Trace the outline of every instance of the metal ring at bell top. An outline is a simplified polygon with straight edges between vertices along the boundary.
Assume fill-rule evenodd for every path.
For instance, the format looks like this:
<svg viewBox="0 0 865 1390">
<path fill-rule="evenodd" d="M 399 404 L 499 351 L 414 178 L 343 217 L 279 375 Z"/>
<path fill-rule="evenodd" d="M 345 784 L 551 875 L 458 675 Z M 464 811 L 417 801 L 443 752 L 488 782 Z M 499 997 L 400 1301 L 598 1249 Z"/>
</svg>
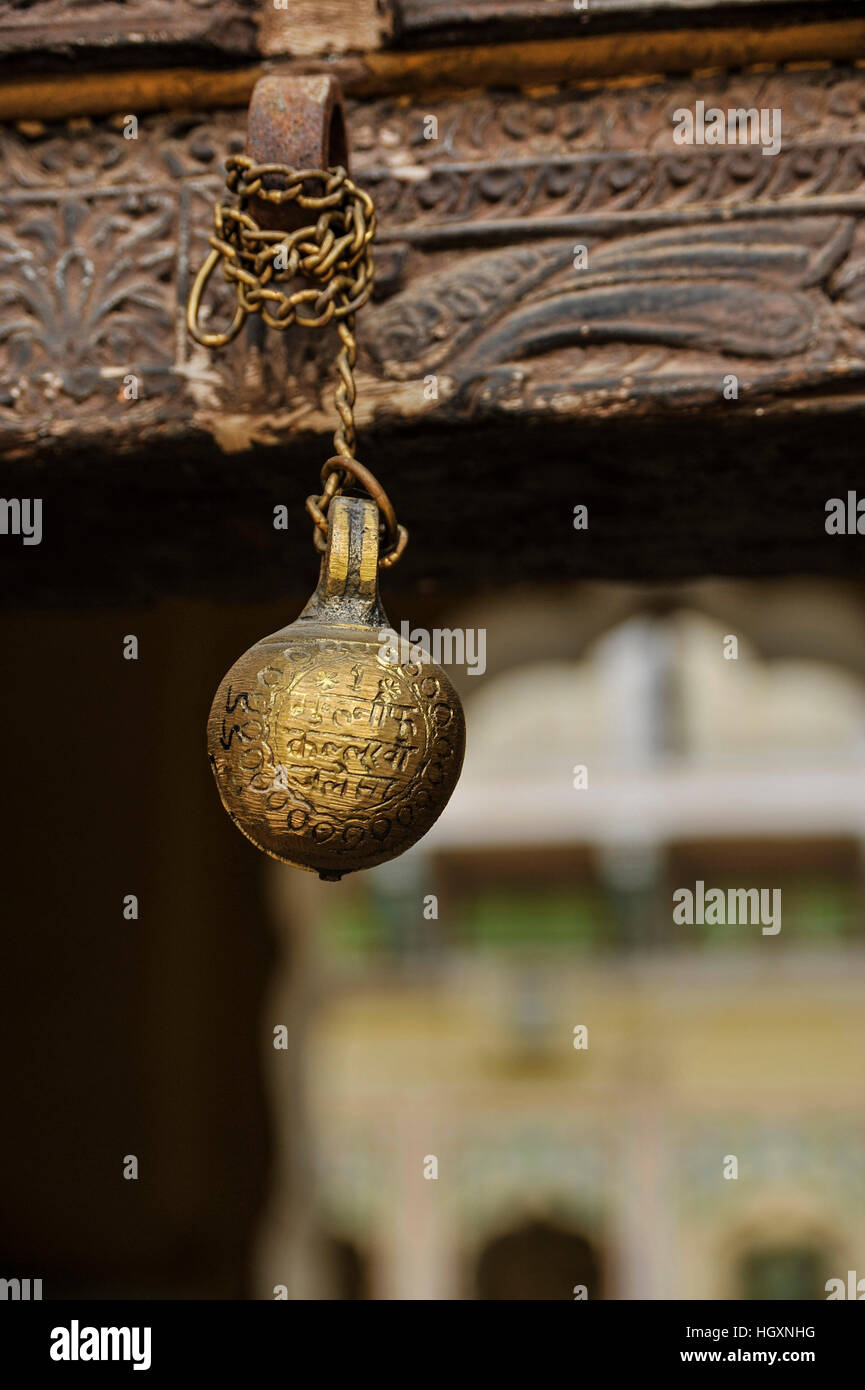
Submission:
<svg viewBox="0 0 865 1390">
<path fill-rule="evenodd" d="M 385 525 L 388 550 L 394 548 L 399 541 L 398 526 L 394 509 L 386 492 L 372 473 L 355 459 L 345 456 L 337 455 L 329 458 L 322 468 L 321 476 L 323 484 L 333 472 L 344 471 L 350 474 L 365 490 L 378 507 Z"/>
</svg>

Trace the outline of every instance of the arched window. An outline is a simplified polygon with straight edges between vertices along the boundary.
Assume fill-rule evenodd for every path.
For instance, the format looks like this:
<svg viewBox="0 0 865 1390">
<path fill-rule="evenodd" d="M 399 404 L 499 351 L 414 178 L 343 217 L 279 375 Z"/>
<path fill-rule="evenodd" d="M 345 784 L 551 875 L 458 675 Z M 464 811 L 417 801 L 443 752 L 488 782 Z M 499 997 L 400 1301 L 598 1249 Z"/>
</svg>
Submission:
<svg viewBox="0 0 865 1390">
<path fill-rule="evenodd" d="M 475 1273 L 475 1297 L 481 1300 L 574 1300 L 574 1286 L 585 1286 L 590 1300 L 602 1297 L 601 1263 L 597 1251 L 585 1236 L 544 1221 L 534 1220 L 493 1238 L 481 1250 Z"/>
<path fill-rule="evenodd" d="M 331 1296 L 340 1301 L 363 1300 L 369 1298 L 368 1262 L 363 1252 L 356 1243 L 344 1237 L 330 1234 L 324 1239 L 324 1257 L 326 1276 Z"/>
<path fill-rule="evenodd" d="M 826 1299 L 825 1284 L 831 1274 L 829 1253 L 818 1245 L 804 1244 L 753 1248 L 744 1252 L 738 1264 L 739 1297 L 744 1300 L 814 1301 Z"/>
</svg>

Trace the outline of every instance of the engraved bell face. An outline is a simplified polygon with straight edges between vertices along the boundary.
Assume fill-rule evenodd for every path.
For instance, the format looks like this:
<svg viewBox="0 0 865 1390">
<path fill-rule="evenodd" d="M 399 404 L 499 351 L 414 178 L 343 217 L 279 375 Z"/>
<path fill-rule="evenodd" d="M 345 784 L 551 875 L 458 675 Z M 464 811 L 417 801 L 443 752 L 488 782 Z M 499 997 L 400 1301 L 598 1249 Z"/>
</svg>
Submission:
<svg viewBox="0 0 865 1390">
<path fill-rule="evenodd" d="M 332 878 L 384 862 L 406 850 L 427 832 L 444 808 L 458 780 L 464 755 L 465 729 L 461 701 L 445 673 L 429 659 L 401 663 L 398 645 L 382 636 L 389 625 L 378 596 L 378 509 L 367 500 L 337 497 L 331 502 L 328 543 L 317 591 L 296 622 L 257 643 L 234 664 L 217 689 L 208 723 L 209 755 L 222 802 L 235 824 L 259 849 L 284 862 Z"/>
</svg>

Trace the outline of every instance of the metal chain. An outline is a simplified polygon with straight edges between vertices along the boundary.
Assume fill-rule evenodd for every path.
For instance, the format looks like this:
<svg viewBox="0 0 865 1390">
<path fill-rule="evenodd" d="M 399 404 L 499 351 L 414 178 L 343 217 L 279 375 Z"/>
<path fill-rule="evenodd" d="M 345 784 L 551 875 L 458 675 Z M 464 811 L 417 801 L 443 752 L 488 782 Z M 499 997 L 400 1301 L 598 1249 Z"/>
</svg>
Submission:
<svg viewBox="0 0 865 1390">
<path fill-rule="evenodd" d="M 307 499 L 306 507 L 314 523 L 313 541 L 321 552 L 326 548 L 329 503 L 351 483 L 361 485 L 377 503 L 386 533 L 378 565 L 384 569 L 396 563 L 407 545 L 408 532 L 398 524 L 389 498 L 372 474 L 354 458 L 357 343 L 355 333 L 355 312 L 370 299 L 373 287 L 372 242 L 377 224 L 372 198 L 349 178 L 344 168 L 296 170 L 280 164 L 257 165 L 247 156 L 235 155 L 226 160 L 226 187 L 239 204 L 216 204 L 209 253 L 195 279 L 187 307 L 187 327 L 197 342 L 209 347 L 224 347 L 238 335 L 248 314 L 258 313 L 267 325 L 282 332 L 292 324 L 315 329 L 334 322 L 341 342 L 336 361 L 338 379 L 334 401 L 339 420 L 334 433 L 335 456 L 327 461 L 321 474 L 322 493 Z M 198 325 L 202 298 L 213 271 L 221 261 L 224 278 L 235 287 L 236 305 L 233 320 L 224 332 L 207 332 Z M 251 210 L 255 200 L 296 207 L 317 215 L 313 222 L 290 231 L 262 229 Z M 312 283 L 289 290 L 300 279 Z"/>
</svg>

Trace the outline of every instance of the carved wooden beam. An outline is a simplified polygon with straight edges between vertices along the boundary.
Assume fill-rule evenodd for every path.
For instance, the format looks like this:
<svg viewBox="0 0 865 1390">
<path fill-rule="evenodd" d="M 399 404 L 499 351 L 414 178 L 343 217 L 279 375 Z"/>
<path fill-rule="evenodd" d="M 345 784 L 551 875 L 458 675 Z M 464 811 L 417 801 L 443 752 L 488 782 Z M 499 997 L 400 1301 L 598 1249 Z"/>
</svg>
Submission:
<svg viewBox="0 0 865 1390">
<path fill-rule="evenodd" d="M 67 0 L 31 0 L 24 4 L 4 4 L 0 10 L 0 61 L 11 72 L 24 66 L 89 65 L 151 62 L 184 56 L 213 61 L 254 57 L 258 53 L 257 24 L 260 0 L 79 0 L 71 6 Z"/>
<path fill-rule="evenodd" d="M 351 115 L 356 173 L 375 195 L 380 217 L 379 302 L 362 317 L 361 424 L 510 415 L 642 414 L 721 402 L 724 376 L 738 376 L 743 410 L 849 388 L 861 379 L 865 352 L 862 273 L 865 197 L 865 74 L 848 71 L 756 74 L 596 93 L 562 88 L 542 96 L 487 94 L 417 103 L 384 100 L 355 107 Z M 244 344 L 209 357 L 188 341 L 181 322 L 191 268 L 203 255 L 226 152 L 244 147 L 244 122 L 233 112 L 210 116 L 153 116 L 141 121 L 136 139 L 124 138 L 124 118 L 29 133 L 6 129 L 0 140 L 4 220 L 0 275 L 8 321 L 0 352 L 0 420 L 19 448 L 41 448 L 53 437 L 130 450 L 173 418 L 212 434 L 228 452 L 267 439 L 326 434 L 328 410 L 318 386 L 311 391 L 303 364 L 312 348 L 301 334 L 265 339 L 253 324 Z M 765 106 L 783 112 L 783 148 L 770 158 L 758 147 L 684 147 L 674 144 L 672 112 L 699 99 L 723 108 Z M 129 373 L 141 380 L 139 398 L 127 399 L 120 388 Z M 575 247 L 582 244 L 587 264 L 575 269 Z"/>
<path fill-rule="evenodd" d="M 544 90 L 386 97 L 354 101 L 349 116 L 355 174 L 375 195 L 380 222 L 377 301 L 361 313 L 358 418 L 364 457 L 398 497 L 411 497 L 413 540 L 401 571 L 415 589 L 484 580 L 492 552 L 499 574 L 576 575 L 856 569 L 855 547 L 822 531 L 824 502 L 856 481 L 856 419 L 865 399 L 865 72 L 850 66 L 663 79 L 600 89 L 564 83 Z M 123 116 L 58 124 L 31 121 L 0 133 L 0 297 L 0 414 L 6 495 L 33 496 L 34 478 L 51 503 L 53 542 L 22 566 L 0 561 L 9 583 L 37 596 L 61 595 L 65 570 L 89 566 L 81 489 L 92 487 L 117 548 L 115 573 L 102 557 L 90 577 L 95 593 L 147 583 L 148 565 L 168 553 L 178 588 L 262 594 L 284 582 L 286 540 L 307 554 L 306 522 L 299 504 L 288 537 L 272 528 L 273 507 L 304 497 L 330 449 L 333 341 L 327 335 L 269 334 L 254 320 L 229 349 L 212 354 L 190 343 L 183 320 L 190 278 L 205 252 L 225 154 L 245 146 L 243 113 L 141 114 L 133 139 Z M 723 108 L 780 110 L 784 137 L 777 155 L 742 146 L 678 146 L 673 139 L 674 112 L 700 101 Z M 488 490 L 503 487 L 497 535 L 481 546 Z M 580 502 L 608 521 L 575 541 L 571 512 Z M 151 538 L 138 569 L 127 563 L 142 524 Z M 211 304 L 214 322 L 231 308 L 224 298 Z"/>
</svg>

